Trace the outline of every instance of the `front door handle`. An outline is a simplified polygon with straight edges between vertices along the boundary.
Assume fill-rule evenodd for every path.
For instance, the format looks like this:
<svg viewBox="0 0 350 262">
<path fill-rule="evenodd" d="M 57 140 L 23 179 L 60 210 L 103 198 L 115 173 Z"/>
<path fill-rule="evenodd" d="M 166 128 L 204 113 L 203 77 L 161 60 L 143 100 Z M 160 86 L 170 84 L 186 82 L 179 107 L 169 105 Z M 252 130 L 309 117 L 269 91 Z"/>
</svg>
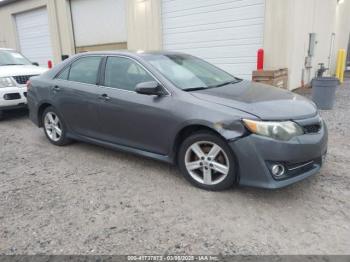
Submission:
<svg viewBox="0 0 350 262">
<path fill-rule="evenodd" d="M 106 101 L 109 101 L 110 99 L 110 98 L 107 94 L 103 94 L 99 96 L 99 99 Z"/>
</svg>

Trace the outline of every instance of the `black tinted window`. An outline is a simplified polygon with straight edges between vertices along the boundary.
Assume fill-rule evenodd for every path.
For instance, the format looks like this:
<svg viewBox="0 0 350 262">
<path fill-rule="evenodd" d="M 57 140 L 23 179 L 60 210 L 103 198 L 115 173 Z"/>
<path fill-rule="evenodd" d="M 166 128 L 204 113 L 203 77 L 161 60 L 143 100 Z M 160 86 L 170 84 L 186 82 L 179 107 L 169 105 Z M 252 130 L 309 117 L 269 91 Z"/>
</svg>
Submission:
<svg viewBox="0 0 350 262">
<path fill-rule="evenodd" d="M 142 82 L 154 81 L 154 78 L 149 75 L 141 66 L 132 60 L 127 58 L 117 57 L 109 57 L 107 60 L 105 75 L 105 86 L 118 88 L 131 91 L 135 90 L 136 85 Z"/>
<path fill-rule="evenodd" d="M 69 75 L 69 80 L 72 81 L 90 84 L 96 84 L 97 80 L 99 66 L 101 59 L 101 57 L 83 57 L 85 58 L 81 58 L 72 64 L 71 67 Z"/>
</svg>

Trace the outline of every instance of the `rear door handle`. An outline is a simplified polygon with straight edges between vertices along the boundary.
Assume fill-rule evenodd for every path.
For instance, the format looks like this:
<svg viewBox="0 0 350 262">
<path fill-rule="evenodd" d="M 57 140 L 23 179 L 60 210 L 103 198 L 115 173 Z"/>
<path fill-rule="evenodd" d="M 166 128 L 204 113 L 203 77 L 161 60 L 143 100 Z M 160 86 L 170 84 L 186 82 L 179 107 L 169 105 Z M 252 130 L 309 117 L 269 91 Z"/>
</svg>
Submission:
<svg viewBox="0 0 350 262">
<path fill-rule="evenodd" d="M 53 91 L 56 91 L 57 92 L 61 90 L 61 88 L 60 87 L 56 85 L 56 86 L 53 87 Z"/>
<path fill-rule="evenodd" d="M 110 98 L 107 94 L 103 94 L 99 96 L 99 99 L 106 101 L 109 101 L 110 99 Z"/>
</svg>

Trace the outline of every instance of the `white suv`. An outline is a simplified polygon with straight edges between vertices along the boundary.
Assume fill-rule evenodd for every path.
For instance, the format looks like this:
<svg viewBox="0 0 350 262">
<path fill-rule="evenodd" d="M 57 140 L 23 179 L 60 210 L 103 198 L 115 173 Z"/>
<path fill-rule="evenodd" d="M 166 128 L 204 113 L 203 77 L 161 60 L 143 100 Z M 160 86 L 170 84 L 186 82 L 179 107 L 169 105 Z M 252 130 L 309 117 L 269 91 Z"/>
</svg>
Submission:
<svg viewBox="0 0 350 262">
<path fill-rule="evenodd" d="M 29 60 L 19 53 L 11 49 L 4 49 L 0 48 L 0 120 L 3 114 L 3 111 L 22 107 L 26 107 L 27 103 L 26 94 L 27 96 L 27 91 L 26 84 L 30 77 L 39 75 L 44 72 L 48 70 L 47 68 L 38 67 L 36 63 L 31 63 Z"/>
</svg>

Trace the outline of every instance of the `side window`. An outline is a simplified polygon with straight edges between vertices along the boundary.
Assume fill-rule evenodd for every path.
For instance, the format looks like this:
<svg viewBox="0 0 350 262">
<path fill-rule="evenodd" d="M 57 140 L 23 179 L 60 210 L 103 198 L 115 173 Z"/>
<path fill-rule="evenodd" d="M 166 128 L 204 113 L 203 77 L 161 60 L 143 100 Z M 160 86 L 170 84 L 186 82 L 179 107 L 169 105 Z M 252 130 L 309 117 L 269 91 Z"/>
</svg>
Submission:
<svg viewBox="0 0 350 262">
<path fill-rule="evenodd" d="M 72 64 L 70 69 L 69 76 L 68 80 L 78 82 L 90 84 L 96 84 L 97 80 L 99 67 L 101 59 L 101 57 L 98 57 L 93 56 L 89 57 L 85 57 L 81 58 L 73 63 Z"/>
<path fill-rule="evenodd" d="M 127 58 L 119 57 L 109 57 L 107 60 L 105 72 L 105 81 L 104 85 L 110 87 L 132 91 L 136 90 L 135 89 L 136 85 L 143 82 L 154 81 L 154 78 L 147 73 L 141 66 L 132 60 Z"/>
<path fill-rule="evenodd" d="M 67 80 L 68 80 L 69 73 L 70 67 L 69 65 L 68 67 L 63 70 L 57 77 L 58 79 Z"/>
</svg>

